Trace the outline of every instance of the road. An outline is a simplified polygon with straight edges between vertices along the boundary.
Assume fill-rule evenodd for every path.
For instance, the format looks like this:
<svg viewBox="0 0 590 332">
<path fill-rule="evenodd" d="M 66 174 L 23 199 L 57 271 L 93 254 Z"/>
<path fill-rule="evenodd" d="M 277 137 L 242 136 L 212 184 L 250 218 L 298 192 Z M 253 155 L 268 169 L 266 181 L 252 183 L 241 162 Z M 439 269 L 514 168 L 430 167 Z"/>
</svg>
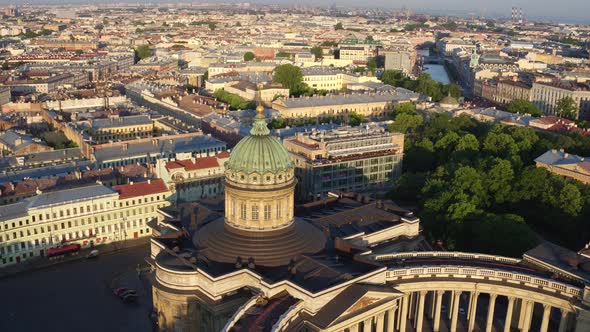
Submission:
<svg viewBox="0 0 590 332">
<path fill-rule="evenodd" d="M 105 254 L 94 260 L 82 260 L 70 262 L 36 271 L 24 273 L 0 280 L 0 288 L 3 299 L 0 303 L 0 311 L 3 317 L 0 321 L 0 331 L 84 331 L 89 332 L 120 331 L 131 332 L 152 330 L 149 314 L 152 306 L 151 291 L 147 274 L 139 278 L 136 271 L 137 264 L 143 264 L 150 248 L 146 245 L 111 254 Z M 111 288 L 122 285 L 136 288 L 140 296 L 137 304 L 124 304 L 112 294 Z"/>
</svg>

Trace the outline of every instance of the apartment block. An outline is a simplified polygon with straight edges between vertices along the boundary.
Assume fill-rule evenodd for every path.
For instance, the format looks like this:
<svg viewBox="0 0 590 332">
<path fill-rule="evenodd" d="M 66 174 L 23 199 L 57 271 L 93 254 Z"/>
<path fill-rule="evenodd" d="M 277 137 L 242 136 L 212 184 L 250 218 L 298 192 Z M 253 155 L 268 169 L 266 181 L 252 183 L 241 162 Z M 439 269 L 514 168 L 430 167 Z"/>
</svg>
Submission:
<svg viewBox="0 0 590 332">
<path fill-rule="evenodd" d="M 0 206 L 0 266 L 16 264 L 31 258 L 46 255 L 48 249 L 68 244 L 78 244 L 83 248 L 101 244 L 117 242 L 149 236 L 150 230 L 146 223 L 159 218 L 158 209 L 170 205 L 166 199 L 170 196 L 170 192 L 163 181 L 158 179 L 139 183 L 131 183 L 110 188 L 99 183 L 93 185 L 39 194 L 9 205 Z"/>
<path fill-rule="evenodd" d="M 400 133 L 391 133 L 382 128 L 369 126 L 365 127 L 342 128 L 325 131 L 314 131 L 307 133 L 299 133 L 295 136 L 284 140 L 284 146 L 290 152 L 295 164 L 295 174 L 299 181 L 296 190 L 296 195 L 299 200 L 316 200 L 324 198 L 331 192 L 359 192 L 391 186 L 393 180 L 401 175 L 404 144 L 404 135 Z"/>
</svg>

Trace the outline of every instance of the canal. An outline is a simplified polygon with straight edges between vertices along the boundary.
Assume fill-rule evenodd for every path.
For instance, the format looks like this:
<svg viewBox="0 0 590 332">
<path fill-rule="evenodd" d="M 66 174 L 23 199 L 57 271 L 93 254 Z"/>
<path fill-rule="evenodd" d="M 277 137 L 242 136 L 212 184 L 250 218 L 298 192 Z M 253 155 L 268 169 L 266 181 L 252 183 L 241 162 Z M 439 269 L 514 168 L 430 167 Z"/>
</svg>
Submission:
<svg viewBox="0 0 590 332">
<path fill-rule="evenodd" d="M 447 84 L 452 83 L 444 65 L 438 64 L 423 64 L 422 72 L 430 74 L 432 79 L 446 85 Z M 420 57 L 426 57 L 430 56 L 430 51 L 427 49 L 418 49 L 416 54 Z"/>
</svg>

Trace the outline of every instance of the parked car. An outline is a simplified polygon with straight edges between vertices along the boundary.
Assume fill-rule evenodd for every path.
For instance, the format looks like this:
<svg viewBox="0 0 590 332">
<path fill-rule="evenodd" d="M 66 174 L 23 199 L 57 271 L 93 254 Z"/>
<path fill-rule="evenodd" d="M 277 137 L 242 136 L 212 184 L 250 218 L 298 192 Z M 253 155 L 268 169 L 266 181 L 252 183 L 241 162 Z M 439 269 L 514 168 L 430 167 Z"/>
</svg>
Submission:
<svg viewBox="0 0 590 332">
<path fill-rule="evenodd" d="M 134 302 L 137 300 L 138 296 L 137 292 L 135 290 L 126 288 L 125 287 L 122 287 L 118 288 L 113 291 L 114 295 L 121 299 L 123 302 L 128 303 Z"/>
<path fill-rule="evenodd" d="M 95 249 L 93 250 L 91 250 L 86 256 L 86 258 L 94 258 L 98 257 L 100 252 L 98 251 L 100 250 Z"/>
</svg>

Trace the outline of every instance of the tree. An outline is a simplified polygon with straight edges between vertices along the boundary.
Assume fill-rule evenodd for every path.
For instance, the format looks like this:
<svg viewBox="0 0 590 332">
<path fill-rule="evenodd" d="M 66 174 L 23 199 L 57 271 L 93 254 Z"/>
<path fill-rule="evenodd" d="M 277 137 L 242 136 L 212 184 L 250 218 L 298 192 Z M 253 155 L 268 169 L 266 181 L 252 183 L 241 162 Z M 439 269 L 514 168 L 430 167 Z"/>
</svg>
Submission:
<svg viewBox="0 0 590 332">
<path fill-rule="evenodd" d="M 398 114 L 395 118 L 395 122 L 390 125 L 390 130 L 397 132 L 406 133 L 410 130 L 414 131 L 413 130 L 422 125 L 423 121 L 423 117 L 418 114 L 414 114 L 416 115 L 401 113 L 403 114 Z"/>
<path fill-rule="evenodd" d="M 514 172 L 511 164 L 508 160 L 496 159 L 493 166 L 488 173 L 486 179 L 488 189 L 495 202 L 499 204 L 509 200 L 510 194 L 512 190 L 511 185 L 514 179 Z"/>
<path fill-rule="evenodd" d="M 414 103 L 410 102 L 404 102 L 402 103 L 398 103 L 394 106 L 394 110 L 393 114 L 395 115 L 402 114 L 416 114 L 416 106 Z"/>
<path fill-rule="evenodd" d="M 354 112 L 350 114 L 348 120 L 348 124 L 351 126 L 358 126 L 364 122 L 365 120 L 364 116 L 360 114 Z"/>
<path fill-rule="evenodd" d="M 462 91 L 461 87 L 456 84 L 452 83 L 447 85 L 446 85 L 444 89 L 444 94 L 449 95 L 452 97 L 457 98 L 461 97 L 462 93 Z"/>
<path fill-rule="evenodd" d="M 470 242 L 473 251 L 485 253 L 491 253 L 499 255 L 514 257 L 521 257 L 524 252 L 534 247 L 537 243 L 535 235 L 528 225 L 525 223 L 523 218 L 514 214 L 503 214 L 501 215 L 487 214 L 481 222 L 476 223 L 474 230 L 474 234 Z"/>
<path fill-rule="evenodd" d="M 77 50 L 76 49 L 75 54 L 79 56 L 83 54 L 84 52 L 81 50 Z"/>
<path fill-rule="evenodd" d="M 453 21 L 443 24 L 443 27 L 451 31 L 455 31 L 457 29 L 458 25 Z"/>
<path fill-rule="evenodd" d="M 291 94 L 296 94 L 300 92 L 303 88 L 302 83 L 303 76 L 302 72 L 300 68 L 289 64 L 285 64 L 277 67 L 274 72 L 274 81 L 281 84 L 284 88 L 288 88 Z"/>
<path fill-rule="evenodd" d="M 318 46 L 314 46 L 316 47 L 311 48 L 311 53 L 316 57 L 314 58 L 319 59 L 323 58 L 323 51 L 322 47 Z"/>
<path fill-rule="evenodd" d="M 527 114 L 538 117 L 543 115 L 543 114 L 539 108 L 531 102 L 523 100 L 514 100 L 508 105 L 507 110 L 507 111 L 512 113 Z"/>
<path fill-rule="evenodd" d="M 151 50 L 148 45 L 141 45 L 136 48 L 136 52 L 137 56 L 140 60 L 143 59 L 147 58 L 151 56 Z"/>
<path fill-rule="evenodd" d="M 381 77 L 381 81 L 385 84 L 391 85 L 396 87 L 402 85 L 400 84 L 404 77 L 403 76 L 402 72 L 397 70 L 386 70 L 382 73 Z"/>
<path fill-rule="evenodd" d="M 372 72 L 372 73 L 376 73 L 375 72 L 378 66 L 377 63 L 378 62 L 374 59 L 372 59 L 368 61 L 367 66 L 368 70 Z"/>
<path fill-rule="evenodd" d="M 251 61 L 255 59 L 255 55 L 254 53 L 249 51 L 250 52 L 246 52 L 243 57 L 244 61 Z"/>
<path fill-rule="evenodd" d="M 209 21 L 208 26 L 211 31 L 215 30 L 216 26 L 216 23 L 214 22 L 210 22 Z"/>
<path fill-rule="evenodd" d="M 290 58 L 291 56 L 291 54 L 283 51 L 281 51 L 277 53 L 276 56 L 277 57 Z"/>
<path fill-rule="evenodd" d="M 582 208 L 583 203 L 582 196 L 578 188 L 574 185 L 569 183 L 564 186 L 559 195 L 559 206 L 568 214 L 574 216 L 578 215 Z"/>
<path fill-rule="evenodd" d="M 568 119 L 573 120 L 577 119 L 577 106 L 573 98 L 571 98 L 570 96 L 559 99 L 556 104 L 556 112 L 558 116 Z"/>
<path fill-rule="evenodd" d="M 334 27 L 335 30 L 342 30 L 344 29 L 342 23 L 340 22 L 338 22 Z"/>
</svg>

